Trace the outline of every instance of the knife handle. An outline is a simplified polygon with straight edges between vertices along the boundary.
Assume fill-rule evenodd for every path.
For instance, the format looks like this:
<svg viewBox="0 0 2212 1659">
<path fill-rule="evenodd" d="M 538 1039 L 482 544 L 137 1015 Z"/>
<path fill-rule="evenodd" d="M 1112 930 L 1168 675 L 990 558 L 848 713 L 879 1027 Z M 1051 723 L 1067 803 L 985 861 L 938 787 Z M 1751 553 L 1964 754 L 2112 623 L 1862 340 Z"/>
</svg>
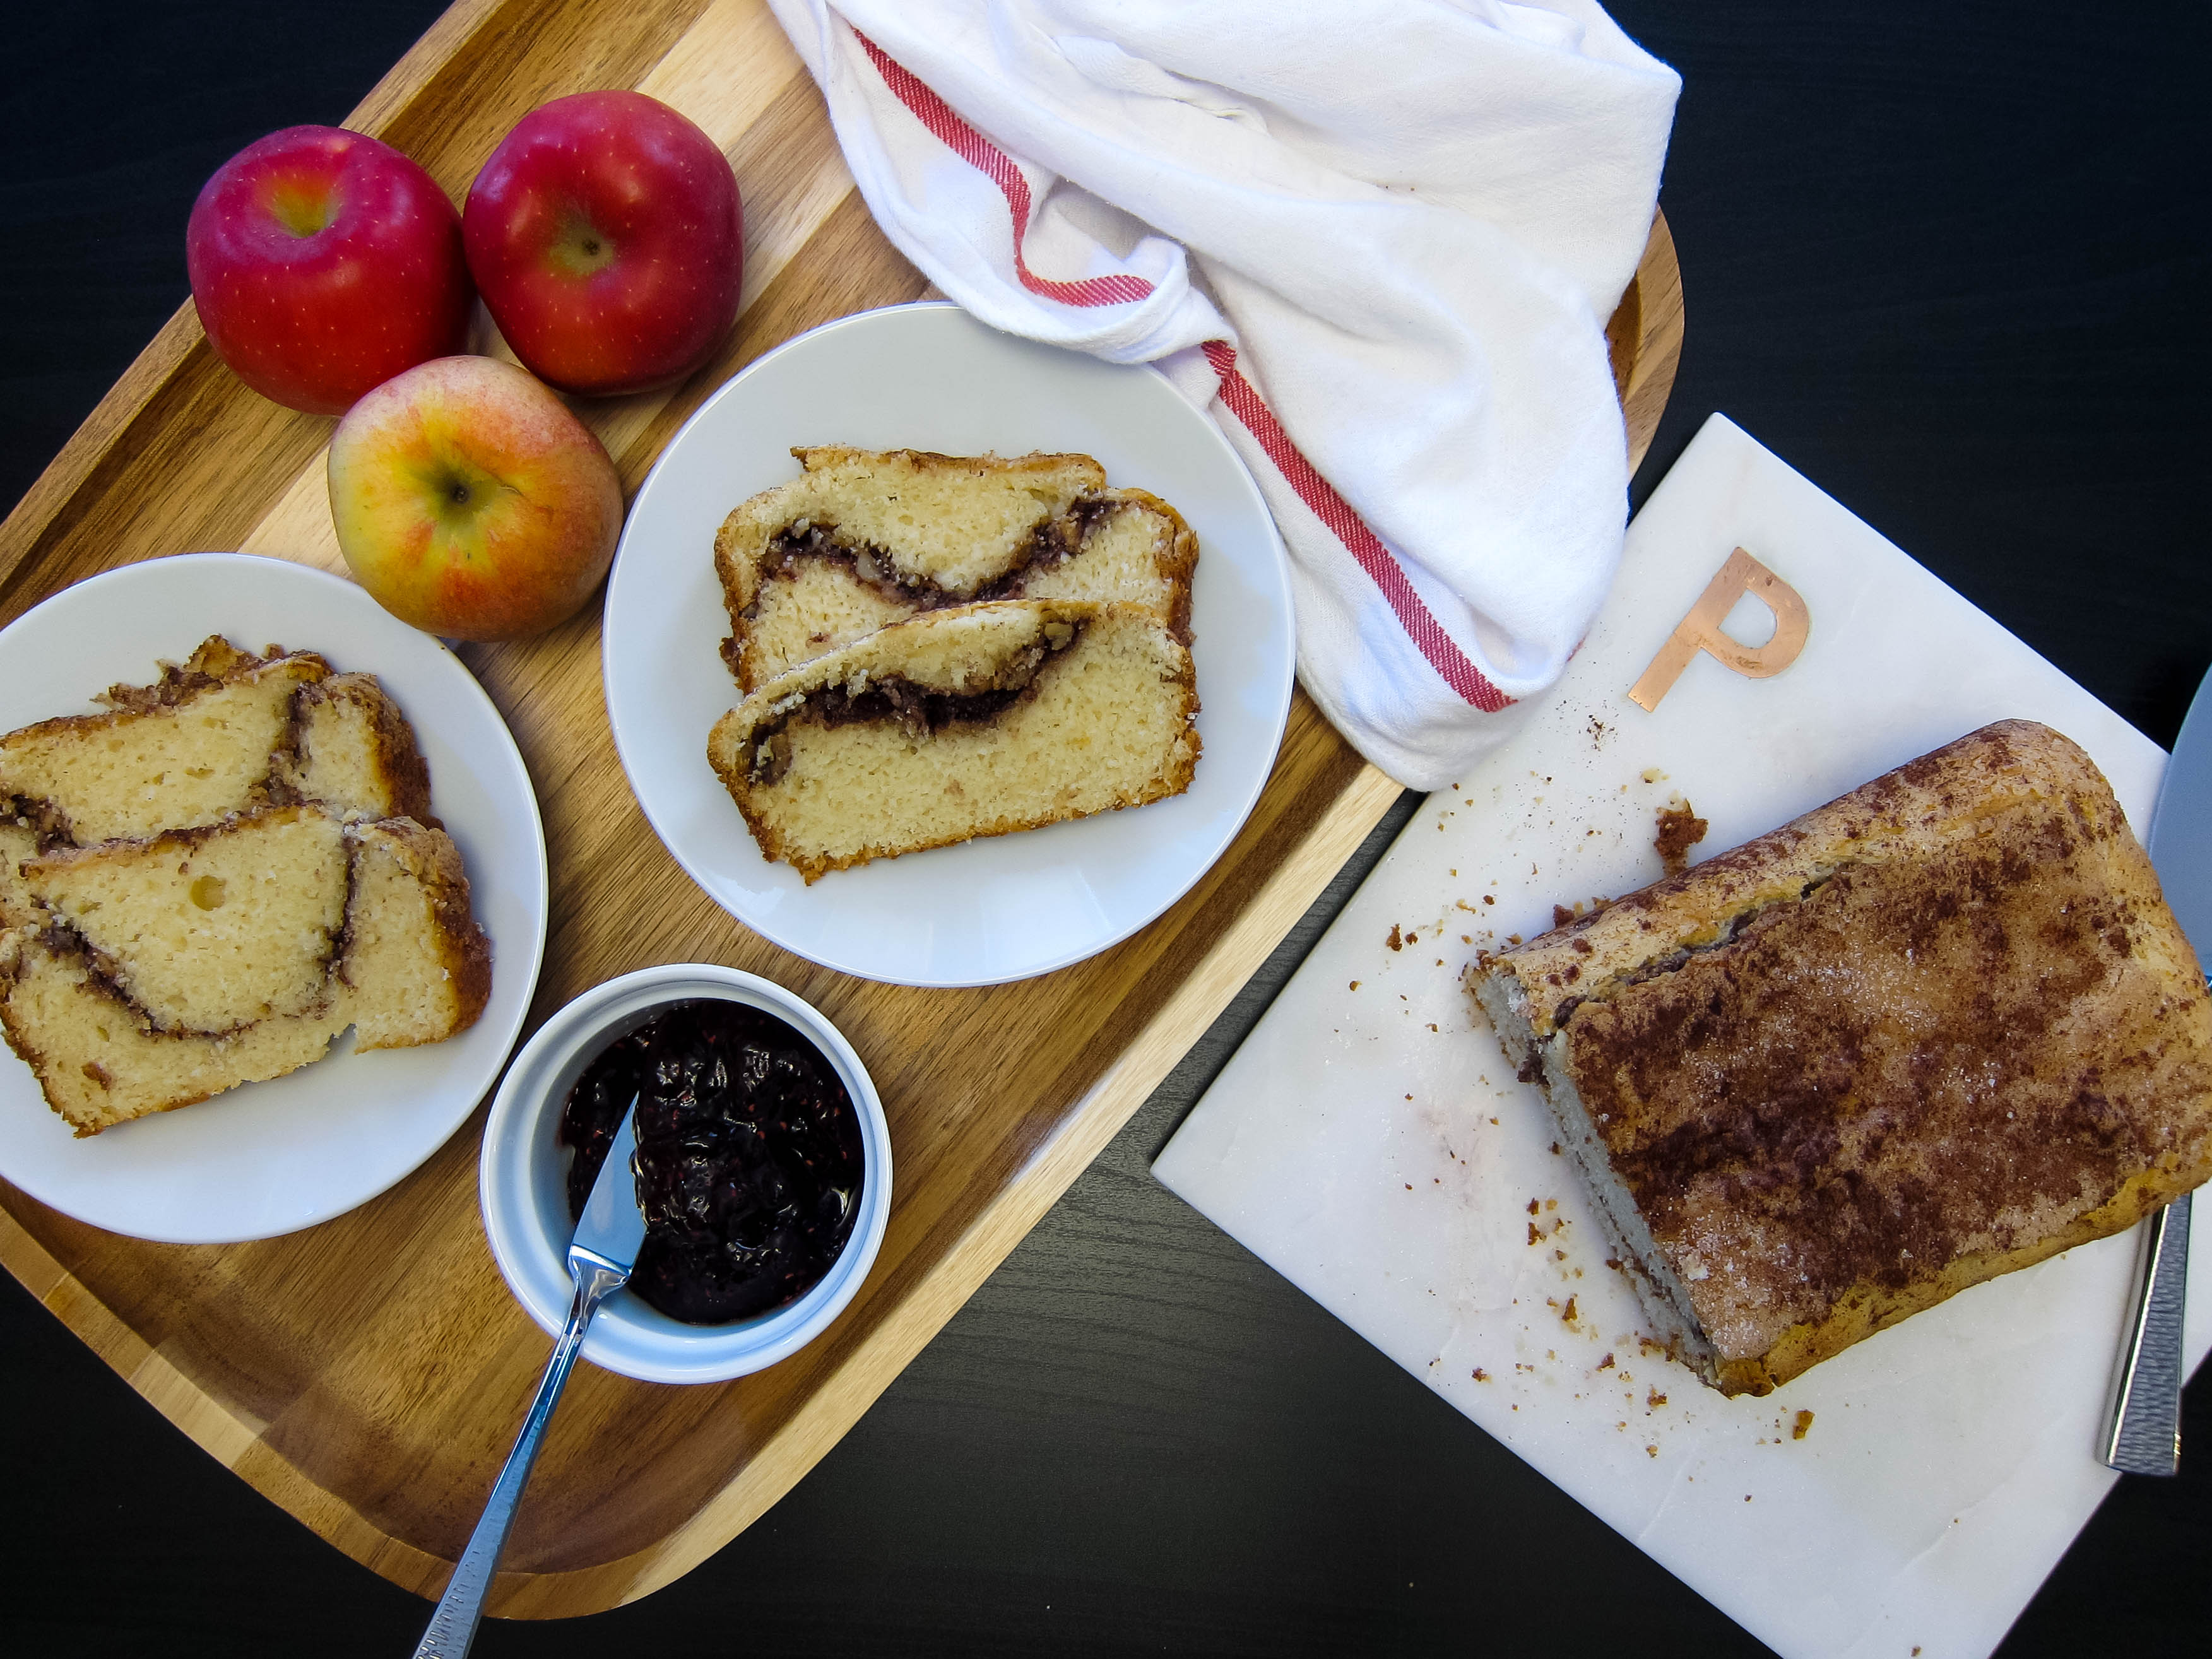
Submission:
<svg viewBox="0 0 2212 1659">
<path fill-rule="evenodd" d="M 572 1247 L 569 1261 L 574 1287 L 571 1310 L 563 1332 L 556 1342 L 518 1438 L 495 1482 L 479 1521 L 416 1650 L 413 1659 L 463 1659 L 481 1620 L 483 1602 L 526 1485 L 586 1332 L 601 1302 L 626 1281 L 629 1271 L 580 1248 Z"/>
<path fill-rule="evenodd" d="M 2140 1291 L 2117 1375 L 2102 1462 L 2121 1472 L 2169 1476 L 2178 1474 L 2183 1370 L 2183 1333 L 2191 1216 L 2191 1194 L 2185 1194 L 2149 1218 Z"/>
</svg>

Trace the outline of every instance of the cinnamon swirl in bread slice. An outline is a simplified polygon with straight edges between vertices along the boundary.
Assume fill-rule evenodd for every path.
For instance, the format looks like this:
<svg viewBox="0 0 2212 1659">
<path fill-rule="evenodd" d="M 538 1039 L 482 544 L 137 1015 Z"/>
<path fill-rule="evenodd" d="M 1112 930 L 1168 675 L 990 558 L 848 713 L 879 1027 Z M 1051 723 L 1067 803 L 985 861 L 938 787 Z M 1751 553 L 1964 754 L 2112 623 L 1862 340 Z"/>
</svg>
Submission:
<svg viewBox="0 0 2212 1659">
<path fill-rule="evenodd" d="M 823 447 L 795 449 L 803 477 L 748 500 L 730 514 L 716 538 L 715 561 L 732 630 L 724 656 L 747 693 L 793 667 L 920 612 L 953 605 L 1025 598 L 1146 605 L 1186 644 L 1197 541 L 1174 507 L 1142 490 L 1108 489 L 1103 469 L 1090 456 L 1037 454 L 1010 459 Z"/>
<path fill-rule="evenodd" d="M 270 758 L 270 792 L 272 796 L 313 804 L 340 817 L 370 820 L 407 817 L 428 827 L 440 827 L 430 809 L 430 778 L 411 725 L 372 673 L 349 672 L 303 687 L 295 694 L 290 742 L 280 745 Z"/>
<path fill-rule="evenodd" d="M 866 861 L 1157 800 L 1187 789 L 1200 753 L 1194 671 L 1188 652 L 1153 611 L 1133 605 L 1011 600 L 931 612 L 882 629 L 772 680 L 715 725 L 708 755 L 767 857 L 793 864 L 807 879 Z"/>
<path fill-rule="evenodd" d="M 1708 1382 L 1727 1394 L 1765 1394 L 1842 1348 L 1972 1285 L 2120 1230 L 2212 1176 L 2212 1006 L 2199 964 L 2105 779 L 2078 746 L 2040 725 L 2011 720 L 1981 729 L 1769 834 L 1477 965 L 1470 987 L 1523 1079 L 1538 1084 L 1632 1264 L 1646 1311 Z"/>
</svg>

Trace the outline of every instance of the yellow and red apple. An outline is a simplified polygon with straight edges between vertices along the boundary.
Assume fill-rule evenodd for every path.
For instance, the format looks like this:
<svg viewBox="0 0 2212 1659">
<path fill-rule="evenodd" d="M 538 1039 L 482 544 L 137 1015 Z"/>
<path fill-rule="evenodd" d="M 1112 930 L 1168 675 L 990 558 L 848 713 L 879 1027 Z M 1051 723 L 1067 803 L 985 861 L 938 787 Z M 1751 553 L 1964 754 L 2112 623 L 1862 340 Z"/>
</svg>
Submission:
<svg viewBox="0 0 2212 1659">
<path fill-rule="evenodd" d="M 619 479 L 600 441 L 548 387 L 520 369 L 489 357 L 448 356 L 423 363 L 378 386 L 356 403 L 336 430 L 328 455 L 329 495 L 341 550 L 356 580 L 398 617 L 442 637 L 480 641 L 520 638 L 544 630 L 577 611 L 600 582 L 612 560 L 623 514 Z"/>
<path fill-rule="evenodd" d="M 737 182 L 727 159 L 704 131 L 673 108 L 635 91 L 607 89 L 551 100 L 524 117 L 493 151 L 471 189 L 462 217 L 467 260 L 489 311 L 519 360 L 543 380 L 569 392 L 600 396 L 629 393 L 675 383 L 702 365 L 726 333 L 736 314 L 742 271 L 741 210 Z"/>
<path fill-rule="evenodd" d="M 458 213 L 433 179 L 413 161 L 374 138 L 334 128 L 300 125 L 267 136 L 232 157 L 204 185 L 188 220 L 185 252 L 194 302 L 212 347 L 249 386 L 276 402 L 313 414 L 339 415 L 370 388 L 417 363 L 463 349 L 473 294 Z"/>
</svg>

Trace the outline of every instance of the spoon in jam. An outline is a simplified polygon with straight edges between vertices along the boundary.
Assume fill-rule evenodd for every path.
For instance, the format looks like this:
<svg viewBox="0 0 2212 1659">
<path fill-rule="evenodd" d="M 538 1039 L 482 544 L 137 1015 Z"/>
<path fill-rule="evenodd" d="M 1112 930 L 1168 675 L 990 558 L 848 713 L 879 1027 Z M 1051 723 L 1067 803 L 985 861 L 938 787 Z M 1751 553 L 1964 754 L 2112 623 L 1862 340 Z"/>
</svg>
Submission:
<svg viewBox="0 0 2212 1659">
<path fill-rule="evenodd" d="M 413 1659 L 459 1659 L 468 1650 L 482 1616 L 483 1601 L 536 1457 L 587 1329 L 601 1304 L 628 1280 L 645 1233 L 645 1219 L 637 1200 L 634 1164 L 635 1097 L 625 1110 L 576 1226 L 567 1259 L 574 1288 L 570 1310 L 513 1449 L 495 1483 L 483 1511 L 419 1643 Z"/>
</svg>

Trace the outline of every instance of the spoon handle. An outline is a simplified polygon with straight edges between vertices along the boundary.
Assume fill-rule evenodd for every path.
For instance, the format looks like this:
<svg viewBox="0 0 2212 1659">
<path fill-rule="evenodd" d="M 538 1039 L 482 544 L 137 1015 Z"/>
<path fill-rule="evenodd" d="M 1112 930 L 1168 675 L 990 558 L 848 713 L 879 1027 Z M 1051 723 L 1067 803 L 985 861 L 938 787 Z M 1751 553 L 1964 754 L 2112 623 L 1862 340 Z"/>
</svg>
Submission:
<svg viewBox="0 0 2212 1659">
<path fill-rule="evenodd" d="M 576 1248 L 569 1255 L 574 1291 L 567 1324 L 555 1346 L 518 1438 L 496 1480 L 479 1520 L 414 1654 L 414 1659 L 459 1659 L 467 1652 L 482 1615 L 483 1602 L 524 1489 L 588 1325 L 604 1298 L 627 1281 L 628 1271 Z"/>
</svg>

